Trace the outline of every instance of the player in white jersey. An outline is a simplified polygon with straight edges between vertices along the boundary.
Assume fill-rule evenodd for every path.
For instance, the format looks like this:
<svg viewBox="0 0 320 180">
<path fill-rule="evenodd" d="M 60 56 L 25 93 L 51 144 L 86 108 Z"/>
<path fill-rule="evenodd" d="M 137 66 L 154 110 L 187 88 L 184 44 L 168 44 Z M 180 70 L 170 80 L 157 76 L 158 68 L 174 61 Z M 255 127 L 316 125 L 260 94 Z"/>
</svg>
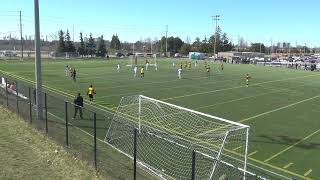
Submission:
<svg viewBox="0 0 320 180">
<path fill-rule="evenodd" d="M 135 66 L 133 70 L 134 70 L 134 77 L 138 76 L 137 75 L 137 66 Z"/>
<path fill-rule="evenodd" d="M 117 71 L 119 74 L 120 70 L 120 64 L 117 64 Z"/>
<path fill-rule="evenodd" d="M 65 76 L 68 76 L 69 74 L 69 67 L 70 66 L 66 65 L 65 70 Z"/>
<path fill-rule="evenodd" d="M 182 68 L 179 68 L 178 71 L 178 78 L 181 79 L 182 79 Z"/>
</svg>

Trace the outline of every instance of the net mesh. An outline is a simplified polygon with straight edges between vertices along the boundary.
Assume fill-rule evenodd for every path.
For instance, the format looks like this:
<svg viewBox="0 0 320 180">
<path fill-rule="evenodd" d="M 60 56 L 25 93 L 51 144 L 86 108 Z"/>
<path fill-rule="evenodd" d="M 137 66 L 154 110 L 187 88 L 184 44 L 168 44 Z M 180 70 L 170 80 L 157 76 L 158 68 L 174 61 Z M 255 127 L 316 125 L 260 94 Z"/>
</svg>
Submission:
<svg viewBox="0 0 320 180">
<path fill-rule="evenodd" d="M 149 67 L 150 68 L 157 68 L 157 61 L 156 56 L 143 56 L 145 57 L 137 56 L 130 56 L 129 59 L 129 64 L 128 62 L 127 66 L 132 67 L 136 66 L 141 67 L 142 67 L 142 66 L 146 68 L 147 71 Z"/>
<path fill-rule="evenodd" d="M 217 179 L 221 176 L 226 176 L 236 179 L 241 178 L 244 174 L 237 169 L 245 167 L 246 147 L 248 127 L 244 125 L 239 124 L 201 113 L 170 104 L 143 96 L 131 96 L 122 98 L 106 136 L 105 141 L 119 150 L 128 156 L 133 158 L 134 133 L 134 129 L 138 129 L 137 142 L 137 158 L 141 166 L 149 170 L 159 176 L 168 179 L 184 179 L 192 176 L 192 164 L 193 160 L 192 152 L 196 151 L 195 162 L 195 177 L 198 179 Z"/>
</svg>

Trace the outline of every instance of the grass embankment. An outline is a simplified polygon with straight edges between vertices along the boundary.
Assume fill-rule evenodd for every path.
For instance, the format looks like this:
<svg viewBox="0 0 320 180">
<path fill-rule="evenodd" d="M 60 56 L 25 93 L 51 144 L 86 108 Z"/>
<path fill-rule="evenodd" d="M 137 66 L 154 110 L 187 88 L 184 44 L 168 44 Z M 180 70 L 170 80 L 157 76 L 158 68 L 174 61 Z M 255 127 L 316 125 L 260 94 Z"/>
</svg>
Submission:
<svg viewBox="0 0 320 180">
<path fill-rule="evenodd" d="M 0 106 L 0 127 L 2 127 L 0 133 L 0 179 L 103 179 L 99 176 L 96 176 L 94 168 L 88 166 L 82 161 L 75 158 L 70 154 L 65 151 L 62 147 L 57 145 L 51 140 L 44 135 L 34 129 L 26 123 L 20 120 L 17 116 Z"/>
</svg>

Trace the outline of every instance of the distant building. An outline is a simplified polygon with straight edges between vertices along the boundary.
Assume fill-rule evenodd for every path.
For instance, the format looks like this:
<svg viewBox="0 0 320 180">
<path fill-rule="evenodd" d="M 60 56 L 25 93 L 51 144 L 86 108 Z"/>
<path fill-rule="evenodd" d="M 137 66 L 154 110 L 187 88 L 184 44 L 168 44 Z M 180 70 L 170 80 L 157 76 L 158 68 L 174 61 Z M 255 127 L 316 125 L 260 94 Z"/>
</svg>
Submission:
<svg viewBox="0 0 320 180">
<path fill-rule="evenodd" d="M 197 52 L 189 52 L 189 59 L 197 60 L 201 60 L 205 59 L 205 53 Z"/>
<path fill-rule="evenodd" d="M 286 42 L 281 42 L 283 43 L 279 42 L 277 44 L 277 48 L 282 49 L 286 49 L 290 48 L 290 43 Z"/>
</svg>

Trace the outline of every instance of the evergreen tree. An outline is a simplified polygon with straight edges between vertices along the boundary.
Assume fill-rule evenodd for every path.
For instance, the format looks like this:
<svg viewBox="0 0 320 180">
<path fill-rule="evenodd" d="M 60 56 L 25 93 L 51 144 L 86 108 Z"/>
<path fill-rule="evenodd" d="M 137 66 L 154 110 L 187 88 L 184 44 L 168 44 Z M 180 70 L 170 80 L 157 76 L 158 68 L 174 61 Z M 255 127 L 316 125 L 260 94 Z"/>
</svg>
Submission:
<svg viewBox="0 0 320 180">
<path fill-rule="evenodd" d="M 225 51 L 223 52 L 227 51 L 231 51 L 233 48 L 233 46 L 231 42 L 230 42 L 228 37 L 226 33 L 223 33 L 221 38 L 222 46 L 222 51 Z"/>
<path fill-rule="evenodd" d="M 86 47 L 85 49 L 85 44 L 83 39 L 83 35 L 81 31 L 80 33 L 80 45 L 78 49 L 78 53 L 83 57 L 85 55 L 86 55 L 85 51 Z"/>
<path fill-rule="evenodd" d="M 65 52 L 66 49 L 65 44 L 64 37 L 64 33 L 61 29 L 59 32 L 59 37 L 58 50 L 57 51 L 61 53 Z"/>
<path fill-rule="evenodd" d="M 118 50 L 122 49 L 121 48 L 121 43 L 118 36 L 117 35 L 113 35 L 111 41 L 111 48 Z"/>
<path fill-rule="evenodd" d="M 70 34 L 68 30 L 67 30 L 65 38 L 65 52 L 75 52 L 75 47 L 72 41 L 71 40 Z"/>
<path fill-rule="evenodd" d="M 105 42 L 103 38 L 103 35 L 101 35 L 100 39 L 99 37 L 99 42 L 98 46 L 97 55 L 99 57 L 105 57 L 107 53 Z"/>
<path fill-rule="evenodd" d="M 191 45 L 186 43 L 184 44 L 183 44 L 180 50 L 180 53 L 186 55 L 190 54 L 188 53 L 191 52 Z"/>
<path fill-rule="evenodd" d="M 92 58 L 94 54 L 95 56 L 96 50 L 96 45 L 93 38 L 91 32 L 90 35 L 87 46 L 88 50 L 88 56 L 89 54 Z"/>
</svg>

